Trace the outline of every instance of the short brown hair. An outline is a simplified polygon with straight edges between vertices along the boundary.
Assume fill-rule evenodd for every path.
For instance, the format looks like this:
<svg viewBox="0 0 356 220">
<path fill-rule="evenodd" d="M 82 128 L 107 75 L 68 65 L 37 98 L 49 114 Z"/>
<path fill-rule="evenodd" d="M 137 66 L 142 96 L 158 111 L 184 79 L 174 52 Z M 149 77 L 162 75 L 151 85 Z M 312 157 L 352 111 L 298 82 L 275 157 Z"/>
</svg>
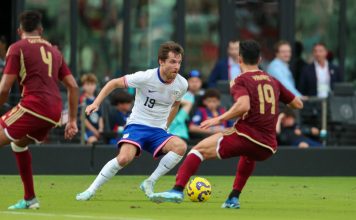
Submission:
<svg viewBox="0 0 356 220">
<path fill-rule="evenodd" d="M 81 77 L 81 81 L 82 85 L 86 83 L 92 83 L 96 84 L 98 80 L 97 81 L 97 77 L 92 73 L 88 73 L 90 74 L 85 74 Z"/>
<path fill-rule="evenodd" d="M 219 90 L 211 88 L 210 88 L 206 90 L 202 98 L 202 100 L 204 100 L 208 98 L 215 98 L 219 100 L 220 100 L 220 94 Z"/>
<path fill-rule="evenodd" d="M 128 103 L 132 103 L 134 99 L 133 98 L 130 94 L 124 91 L 120 91 L 115 93 L 111 96 L 111 104 L 115 106 L 119 104 Z"/>
<path fill-rule="evenodd" d="M 160 60 L 165 61 L 168 57 L 169 52 L 173 52 L 175 54 L 181 54 L 183 58 L 184 52 L 184 48 L 183 50 L 182 46 L 177 43 L 173 41 L 168 41 L 160 45 L 160 47 L 158 51 L 158 61 Z"/>
<path fill-rule="evenodd" d="M 318 42 L 313 45 L 313 49 L 314 51 L 315 47 L 320 46 L 324 47 L 327 51 L 327 47 L 325 43 L 323 42 Z"/>
<path fill-rule="evenodd" d="M 281 40 L 277 42 L 274 46 L 275 53 L 278 53 L 279 52 L 279 48 L 283 45 L 287 45 L 291 47 L 290 43 L 288 41 L 284 40 Z"/>
<path fill-rule="evenodd" d="M 42 25 L 41 20 L 42 20 L 42 16 L 39 12 L 35 11 L 26 11 L 22 13 L 21 13 L 19 18 L 21 27 L 25 32 L 32 32 L 39 27 L 43 26 Z"/>
</svg>

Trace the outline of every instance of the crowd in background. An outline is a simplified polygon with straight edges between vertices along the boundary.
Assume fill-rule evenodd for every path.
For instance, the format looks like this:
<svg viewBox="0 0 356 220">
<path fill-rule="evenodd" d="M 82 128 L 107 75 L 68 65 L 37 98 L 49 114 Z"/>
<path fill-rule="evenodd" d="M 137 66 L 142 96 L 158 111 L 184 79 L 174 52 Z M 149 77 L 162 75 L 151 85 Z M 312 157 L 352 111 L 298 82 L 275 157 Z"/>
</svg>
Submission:
<svg viewBox="0 0 356 220">
<path fill-rule="evenodd" d="M 181 107 L 175 118 L 168 129 L 173 134 L 182 138 L 192 145 L 202 138 L 233 126 L 233 120 L 207 130 L 199 128 L 200 122 L 222 114 L 231 106 L 232 102 L 229 92 L 229 82 L 239 76 L 241 72 L 238 61 L 239 45 L 239 40 L 231 40 L 227 49 L 228 56 L 217 61 L 211 72 L 207 82 L 203 82 L 200 70 L 190 70 L 187 77 L 189 88 L 181 102 Z M 329 51 L 324 43 L 316 43 L 313 48 L 313 62 L 309 64 L 300 57 L 297 57 L 295 64 L 291 66 L 292 46 L 286 41 L 279 41 L 275 46 L 275 57 L 264 70 L 279 81 L 295 95 L 305 100 L 312 97 L 326 98 L 333 88 L 334 83 L 341 81 L 341 73 L 328 57 Z M 87 144 L 99 143 L 115 144 L 120 137 L 133 104 L 134 91 L 127 91 L 121 90 L 113 93 L 109 105 L 104 104 L 101 110 L 84 118 L 85 132 L 84 136 Z M 304 148 L 322 146 L 320 135 L 320 124 L 301 124 L 297 118 L 297 113 L 281 107 L 276 128 L 280 145 L 293 146 Z M 84 74 L 81 79 L 82 89 L 81 104 L 88 105 L 94 102 L 97 80 L 94 74 Z M 297 43 L 295 48 L 300 55 L 302 49 L 301 45 Z"/>
<path fill-rule="evenodd" d="M 187 78 L 189 86 L 188 91 L 182 99 L 180 110 L 168 129 L 172 133 L 193 144 L 203 137 L 216 133 L 233 126 L 233 121 L 223 123 L 208 130 L 200 129 L 199 124 L 203 121 L 222 114 L 232 105 L 232 100 L 229 94 L 229 82 L 239 76 L 241 72 L 238 61 L 239 45 L 239 40 L 231 40 L 228 45 L 227 56 L 217 61 L 210 74 L 207 82 L 203 82 L 201 70 L 189 70 Z M 275 57 L 265 68 L 261 68 L 278 80 L 295 95 L 305 100 L 311 97 L 327 98 L 333 87 L 334 83 L 341 81 L 342 75 L 337 67 L 333 64 L 332 59 L 326 45 L 322 43 L 315 43 L 312 51 L 313 61 L 309 64 L 300 57 L 303 47 L 298 41 L 294 46 L 296 56 L 294 64 L 290 64 L 293 52 L 292 47 L 287 41 L 279 41 L 275 46 Z M 80 123 L 85 127 L 83 137 L 88 145 L 97 143 L 114 144 L 118 141 L 128 118 L 133 104 L 135 90 L 120 90 L 113 93 L 99 111 L 87 116 L 81 117 Z M 276 129 L 278 136 L 279 144 L 304 148 L 322 146 L 320 138 L 320 123 L 308 124 L 300 124 L 296 112 L 286 110 L 282 107 L 278 119 Z M 98 91 L 98 80 L 95 74 L 89 73 L 81 76 L 80 80 L 81 84 L 80 108 L 84 108 L 93 102 Z M 5 63 L 7 44 L 5 37 L 0 37 L 0 73 Z M 79 114 L 85 112 L 80 109 Z"/>
</svg>

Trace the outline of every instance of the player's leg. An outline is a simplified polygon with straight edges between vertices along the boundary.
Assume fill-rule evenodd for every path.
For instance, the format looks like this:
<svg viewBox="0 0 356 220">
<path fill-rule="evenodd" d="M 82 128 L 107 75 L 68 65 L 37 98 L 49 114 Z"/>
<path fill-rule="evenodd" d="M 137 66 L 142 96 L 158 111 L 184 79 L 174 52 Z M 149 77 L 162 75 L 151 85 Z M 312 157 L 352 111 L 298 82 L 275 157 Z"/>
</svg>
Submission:
<svg viewBox="0 0 356 220">
<path fill-rule="evenodd" d="M 183 199 L 183 191 L 185 187 L 191 176 L 196 173 L 202 161 L 204 160 L 217 158 L 217 154 L 216 149 L 219 141 L 223 135 L 222 133 L 217 133 L 205 139 L 200 142 L 190 151 L 180 167 L 176 176 L 176 182 L 172 190 L 165 192 L 159 193 L 155 193 L 151 196 L 151 200 L 158 203 L 163 202 L 175 202 L 180 203 Z"/>
<path fill-rule="evenodd" d="M 23 137 L 23 138 L 17 141 L 11 142 L 11 147 L 15 155 L 16 160 L 20 176 L 23 184 L 24 192 L 24 199 L 13 205 L 8 208 L 10 209 L 37 209 L 40 207 L 39 202 L 36 198 L 34 187 L 33 177 L 32 170 L 32 157 L 28 147 L 29 144 L 33 144 L 34 140 L 27 137 Z"/>
<path fill-rule="evenodd" d="M 167 173 L 172 169 L 180 162 L 184 155 L 186 151 L 187 147 L 186 143 L 181 139 L 175 136 L 171 136 L 166 143 L 163 143 L 163 147 L 160 150 L 162 154 L 165 154 L 160 161 L 157 167 L 154 171 L 150 176 L 150 177 L 143 181 L 141 185 L 140 184 L 141 191 L 142 189 L 149 198 L 153 193 L 154 191 L 154 185 L 159 178 Z"/>
<path fill-rule="evenodd" d="M 5 133 L 5 132 L 2 126 L 0 124 L 0 147 L 6 146 L 6 145 L 10 144 L 11 141 Z"/>
<path fill-rule="evenodd" d="M 30 152 L 28 149 L 28 145 L 34 142 L 34 140 L 42 141 L 49 131 L 54 125 L 46 121 L 27 113 L 17 105 L 11 110 L 1 117 L 0 122 L 2 128 L 0 130 L 0 138 L 3 139 L 4 133 L 8 140 L 12 140 L 11 147 L 14 152 L 20 175 L 23 183 L 25 194 L 23 200 L 14 205 L 9 207 L 9 209 L 18 209 L 39 208 L 39 204 L 36 199 L 34 190 L 32 172 L 32 160 Z M 7 144 L 10 141 L 6 141 Z"/>
<path fill-rule="evenodd" d="M 255 166 L 255 160 L 252 159 L 245 156 L 241 156 L 238 163 L 236 175 L 233 186 L 233 190 L 230 193 L 227 200 L 222 204 L 222 208 L 233 208 L 237 209 L 240 208 L 239 198 L 243 188 L 245 185 L 248 179 L 252 174 L 254 170 Z"/>
<path fill-rule="evenodd" d="M 233 189 L 229 196 L 229 198 L 235 197 L 239 198 L 239 196 L 246 183 L 248 179 L 252 174 L 255 168 L 255 164 L 256 164 L 255 160 L 252 159 L 245 156 L 241 156 L 238 163 L 237 168 L 236 174 L 233 186 Z"/>
<path fill-rule="evenodd" d="M 96 178 L 93 182 L 89 187 L 88 189 L 81 193 L 77 194 L 76 199 L 85 201 L 90 199 L 100 187 L 113 177 L 115 176 L 118 171 L 130 163 L 134 158 L 137 153 L 138 149 L 135 145 L 128 143 L 123 143 L 121 146 L 119 154 L 114 158 L 105 164 Z"/>
<path fill-rule="evenodd" d="M 35 195 L 33 179 L 32 170 L 32 159 L 31 154 L 27 146 L 34 141 L 26 137 L 25 137 L 20 140 L 14 142 L 13 143 L 5 133 L 4 129 L 0 125 L 0 146 L 4 146 L 11 143 L 11 147 L 16 159 L 17 164 L 20 176 L 22 180 L 24 191 L 24 198 L 17 203 L 8 207 L 8 209 L 35 209 L 39 208 L 39 203 L 36 198 Z"/>
<path fill-rule="evenodd" d="M 252 174 L 255 168 L 256 161 L 264 160 L 270 157 L 273 153 L 269 149 L 259 146 L 245 138 L 237 135 L 235 134 L 228 136 L 222 140 L 221 145 L 220 156 L 223 158 L 227 158 L 241 155 L 237 167 L 236 176 L 234 181 L 233 188 L 226 201 L 223 203 L 222 208 L 240 208 L 240 201 L 239 203 L 240 194 L 249 178 Z M 228 146 L 235 146 L 232 148 Z"/>
</svg>

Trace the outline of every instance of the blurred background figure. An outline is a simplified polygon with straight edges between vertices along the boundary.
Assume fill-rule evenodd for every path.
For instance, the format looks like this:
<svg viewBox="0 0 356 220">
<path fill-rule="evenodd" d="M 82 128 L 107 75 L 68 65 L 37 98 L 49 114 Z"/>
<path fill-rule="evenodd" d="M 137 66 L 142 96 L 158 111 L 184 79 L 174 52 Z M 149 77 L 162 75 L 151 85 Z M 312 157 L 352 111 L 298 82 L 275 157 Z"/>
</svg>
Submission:
<svg viewBox="0 0 356 220">
<path fill-rule="evenodd" d="M 301 148 L 318 147 L 322 146 L 322 143 L 318 141 L 320 132 L 318 128 L 314 127 L 301 127 L 297 124 L 296 120 L 296 116 L 293 110 L 286 108 L 279 116 L 276 126 L 276 130 L 278 138 L 278 144 L 286 146 L 295 146 Z"/>
<path fill-rule="evenodd" d="M 333 87 L 333 84 L 341 81 L 341 74 L 338 67 L 333 64 L 328 62 L 327 58 L 328 52 L 326 45 L 323 43 L 316 43 L 313 48 L 313 56 L 314 60 L 312 64 L 307 65 L 303 70 L 300 79 L 300 90 L 303 95 L 308 96 L 316 96 L 320 98 L 326 98 Z"/>
<path fill-rule="evenodd" d="M 203 107 L 199 107 L 192 118 L 189 128 L 190 132 L 196 134 L 206 136 L 204 135 L 209 135 L 221 132 L 226 128 L 234 126 L 232 125 L 234 124 L 230 121 L 224 122 L 219 125 L 211 127 L 210 129 L 204 129 L 200 128 L 200 124 L 204 121 L 211 118 L 216 117 L 223 114 L 226 110 L 225 108 L 220 106 L 221 102 L 220 101 L 220 93 L 218 90 L 214 89 L 207 89 L 205 92 L 204 96 L 202 98 Z"/>
<path fill-rule="evenodd" d="M 98 141 L 100 137 L 100 133 L 102 133 L 103 132 L 104 124 L 103 118 L 101 112 L 101 110 L 100 110 L 89 115 L 85 115 L 84 123 L 85 129 L 85 139 L 87 144 L 92 144 Z M 82 108 L 91 104 L 92 104 L 95 99 L 95 93 L 97 85 L 97 79 L 95 75 L 91 73 L 87 74 L 84 74 L 81 78 L 82 90 L 82 94 L 80 97 L 79 101 L 81 108 Z"/>
<path fill-rule="evenodd" d="M 227 58 L 223 58 L 217 62 L 212 71 L 209 77 L 208 86 L 211 87 L 216 87 L 216 85 L 217 81 L 222 80 L 229 81 L 235 79 L 241 72 L 240 67 L 238 63 L 239 45 L 239 41 L 237 40 L 233 40 L 229 41 L 227 52 L 228 52 L 228 56 Z"/>
<path fill-rule="evenodd" d="M 116 146 L 117 142 L 118 142 L 122 135 L 122 131 L 123 131 L 127 121 L 127 119 L 131 113 L 132 108 L 133 104 L 133 97 L 128 93 L 124 91 L 120 91 L 113 94 L 111 98 L 111 103 L 115 110 L 110 114 L 110 118 L 109 119 L 111 131 L 118 135 L 114 138 L 110 138 L 109 144 L 113 144 Z"/>
<path fill-rule="evenodd" d="M 274 77 L 275 78 L 290 91 L 297 97 L 301 97 L 302 95 L 296 88 L 295 83 L 292 72 L 291 71 L 289 67 L 289 63 L 291 59 L 292 54 L 292 50 L 290 44 L 286 41 L 283 40 L 278 42 L 275 46 L 275 53 L 276 57 L 274 58 L 270 64 L 267 69 L 267 73 Z"/>
<path fill-rule="evenodd" d="M 305 67 L 307 64 L 307 62 L 303 59 L 302 55 L 304 50 L 303 44 L 299 41 L 296 41 L 294 45 L 294 51 L 295 57 L 294 64 L 292 69 L 292 73 L 294 77 L 294 81 L 296 82 L 296 86 L 299 92 L 299 86 L 300 76 L 302 71 Z"/>
<path fill-rule="evenodd" d="M 4 36 L 0 36 L 0 74 L 4 73 L 3 72 L 3 70 L 5 65 L 5 61 L 7 49 L 7 41 L 5 37 Z"/>
<path fill-rule="evenodd" d="M 198 103 L 200 102 L 201 96 L 204 92 L 201 88 L 202 86 L 201 73 L 197 70 L 191 70 L 188 75 L 188 90 L 186 94 L 182 97 L 181 104 L 181 108 L 172 122 L 169 128 L 170 133 L 180 137 L 186 141 L 188 141 L 189 137 L 189 133 L 188 124 L 190 120 L 192 114 L 190 113 L 193 112 L 194 113 L 197 108 Z"/>
</svg>

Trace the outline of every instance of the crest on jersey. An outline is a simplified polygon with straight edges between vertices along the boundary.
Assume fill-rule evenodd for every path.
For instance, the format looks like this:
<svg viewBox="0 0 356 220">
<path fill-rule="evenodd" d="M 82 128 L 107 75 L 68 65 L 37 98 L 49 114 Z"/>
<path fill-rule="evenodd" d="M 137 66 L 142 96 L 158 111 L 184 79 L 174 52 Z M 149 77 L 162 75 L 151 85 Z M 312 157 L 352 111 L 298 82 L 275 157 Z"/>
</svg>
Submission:
<svg viewBox="0 0 356 220">
<path fill-rule="evenodd" d="M 180 91 L 176 90 L 177 91 L 173 91 L 172 97 L 174 100 L 178 99 L 180 95 Z"/>
</svg>

